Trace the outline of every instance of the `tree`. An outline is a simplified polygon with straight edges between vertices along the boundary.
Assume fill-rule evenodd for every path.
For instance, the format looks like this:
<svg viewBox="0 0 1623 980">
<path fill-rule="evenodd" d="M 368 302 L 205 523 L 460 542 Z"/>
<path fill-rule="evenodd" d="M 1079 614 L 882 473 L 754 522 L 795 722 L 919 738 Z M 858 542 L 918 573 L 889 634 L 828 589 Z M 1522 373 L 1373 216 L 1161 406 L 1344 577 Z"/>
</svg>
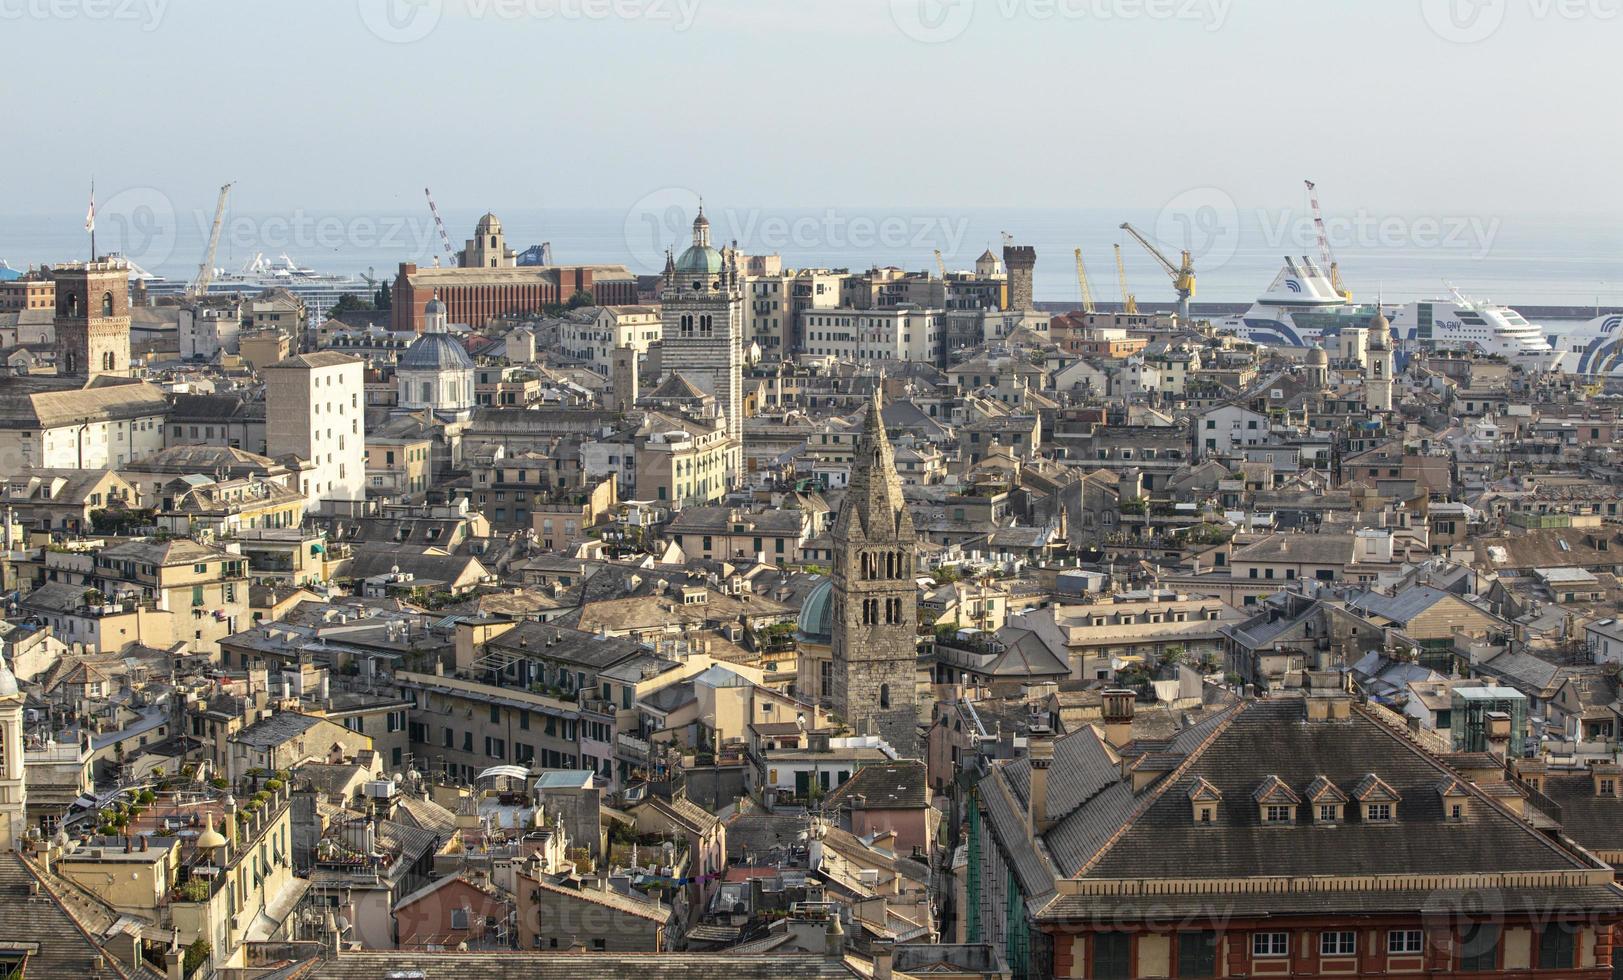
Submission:
<svg viewBox="0 0 1623 980">
<path fill-rule="evenodd" d="M 391 285 L 386 281 L 382 281 L 373 299 L 374 308 L 379 311 L 388 311 L 392 309 L 392 294 Z"/>
<path fill-rule="evenodd" d="M 593 305 L 595 301 L 592 293 L 585 290 L 577 290 L 570 298 L 567 305 L 567 309 L 576 309 L 581 307 Z"/>
<path fill-rule="evenodd" d="M 201 966 L 208 958 L 213 950 L 211 944 L 207 939 L 199 938 L 187 947 L 182 961 L 182 972 L 184 976 L 189 976 Z"/>
<path fill-rule="evenodd" d="M 329 318 L 338 316 L 345 313 L 374 310 L 372 302 L 347 293 L 340 296 L 336 303 L 329 309 L 327 314 Z"/>
</svg>

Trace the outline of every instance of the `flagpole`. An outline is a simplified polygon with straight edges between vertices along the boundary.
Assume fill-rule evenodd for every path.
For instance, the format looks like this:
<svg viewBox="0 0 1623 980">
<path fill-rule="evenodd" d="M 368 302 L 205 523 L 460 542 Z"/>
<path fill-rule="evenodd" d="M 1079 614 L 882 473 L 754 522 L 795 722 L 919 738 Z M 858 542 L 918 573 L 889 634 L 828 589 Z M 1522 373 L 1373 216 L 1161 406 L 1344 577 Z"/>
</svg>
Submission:
<svg viewBox="0 0 1623 980">
<path fill-rule="evenodd" d="M 90 237 L 90 260 L 93 264 L 97 257 L 96 250 L 94 212 L 95 206 L 94 178 L 92 177 L 90 189 L 90 202 L 87 220 L 88 229 Z"/>
</svg>

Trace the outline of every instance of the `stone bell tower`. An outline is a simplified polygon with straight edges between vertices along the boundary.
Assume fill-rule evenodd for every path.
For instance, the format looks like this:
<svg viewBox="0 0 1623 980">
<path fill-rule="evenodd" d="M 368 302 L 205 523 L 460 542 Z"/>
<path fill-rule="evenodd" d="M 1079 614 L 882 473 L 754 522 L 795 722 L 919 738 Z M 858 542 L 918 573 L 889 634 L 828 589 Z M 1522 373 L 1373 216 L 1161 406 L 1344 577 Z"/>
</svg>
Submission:
<svg viewBox="0 0 1623 980">
<path fill-rule="evenodd" d="M 54 326 L 58 352 L 58 375 L 87 381 L 101 375 L 124 377 L 130 373 L 130 315 L 128 289 L 129 267 L 121 261 L 101 260 L 96 262 L 67 264 L 53 268 L 56 300 Z"/>
<path fill-rule="evenodd" d="M 914 580 L 916 535 L 881 417 L 881 403 L 877 392 L 868 412 L 846 496 L 833 528 L 832 609 L 831 621 L 832 697 L 836 713 L 858 734 L 880 734 L 904 758 L 918 755 L 917 650 L 917 607 Z"/>
</svg>

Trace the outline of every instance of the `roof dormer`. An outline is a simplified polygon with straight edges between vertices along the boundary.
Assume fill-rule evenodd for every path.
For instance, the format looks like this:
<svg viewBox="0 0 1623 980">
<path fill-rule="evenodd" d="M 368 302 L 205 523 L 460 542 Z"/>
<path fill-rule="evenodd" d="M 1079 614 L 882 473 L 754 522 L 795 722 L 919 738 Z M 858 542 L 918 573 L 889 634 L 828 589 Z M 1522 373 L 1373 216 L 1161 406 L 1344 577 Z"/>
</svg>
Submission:
<svg viewBox="0 0 1623 980">
<path fill-rule="evenodd" d="M 1456 777 L 1448 776 L 1436 785 L 1441 802 L 1445 822 L 1459 824 L 1464 822 L 1469 812 L 1468 807 L 1470 795 L 1463 782 Z"/>
<path fill-rule="evenodd" d="M 1361 808 L 1360 816 L 1365 822 L 1378 824 L 1395 823 L 1397 810 L 1401 797 L 1390 785 L 1372 772 L 1364 776 L 1354 788 L 1352 796 Z"/>
<path fill-rule="evenodd" d="M 1331 826 L 1337 825 L 1345 820 L 1345 807 L 1350 797 L 1327 777 L 1321 774 L 1315 778 L 1306 790 L 1306 798 L 1310 805 L 1314 823 L 1318 825 Z"/>
<path fill-rule="evenodd" d="M 1273 825 L 1287 825 L 1295 823 L 1301 799 L 1278 775 L 1268 775 L 1254 791 L 1252 795 L 1259 808 L 1259 817 L 1264 824 Z"/>
<path fill-rule="evenodd" d="M 1192 806 L 1192 814 L 1196 824 L 1211 825 L 1216 824 L 1218 807 L 1222 797 L 1221 791 L 1203 777 L 1196 776 L 1187 793 Z"/>
<path fill-rule="evenodd" d="M 1597 798 L 1608 799 L 1618 799 L 1620 795 L 1619 784 L 1620 767 L 1613 763 L 1602 763 L 1591 766 L 1591 773 L 1594 793 Z"/>
</svg>

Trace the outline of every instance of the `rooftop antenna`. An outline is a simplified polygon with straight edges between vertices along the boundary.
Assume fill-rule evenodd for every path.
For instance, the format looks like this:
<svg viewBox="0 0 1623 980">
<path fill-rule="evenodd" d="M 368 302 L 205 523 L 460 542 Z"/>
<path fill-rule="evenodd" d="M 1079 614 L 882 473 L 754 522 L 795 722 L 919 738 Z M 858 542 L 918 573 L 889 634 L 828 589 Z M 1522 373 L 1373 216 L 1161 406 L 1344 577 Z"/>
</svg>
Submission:
<svg viewBox="0 0 1623 980">
<path fill-rule="evenodd" d="M 85 228 L 90 238 L 90 259 L 93 263 L 96 258 L 95 223 L 95 200 L 94 179 L 93 175 L 90 182 L 89 204 L 85 224 Z"/>
</svg>

